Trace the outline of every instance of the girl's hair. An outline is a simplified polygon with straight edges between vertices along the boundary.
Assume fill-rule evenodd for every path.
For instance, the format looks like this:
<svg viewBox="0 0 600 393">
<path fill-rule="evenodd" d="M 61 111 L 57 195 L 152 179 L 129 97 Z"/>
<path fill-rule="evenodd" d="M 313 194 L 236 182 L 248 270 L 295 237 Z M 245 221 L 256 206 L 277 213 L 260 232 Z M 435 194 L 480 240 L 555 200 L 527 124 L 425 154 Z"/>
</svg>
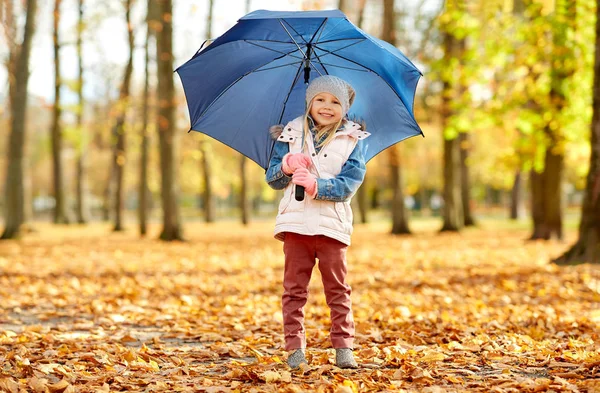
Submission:
<svg viewBox="0 0 600 393">
<path fill-rule="evenodd" d="M 340 128 L 344 121 L 344 116 L 338 122 L 325 126 L 315 125 L 317 132 L 315 136 L 315 141 L 319 141 L 323 136 L 323 135 L 327 135 L 327 138 L 322 142 L 317 145 L 317 147 L 322 147 L 328 144 L 335 136 L 335 132 Z M 312 106 L 312 101 L 311 101 L 304 115 L 303 119 L 304 141 L 306 145 L 308 138 L 308 133 L 310 133 L 310 129 L 308 120 Z M 304 150 L 304 146 L 302 146 L 302 150 Z"/>
</svg>

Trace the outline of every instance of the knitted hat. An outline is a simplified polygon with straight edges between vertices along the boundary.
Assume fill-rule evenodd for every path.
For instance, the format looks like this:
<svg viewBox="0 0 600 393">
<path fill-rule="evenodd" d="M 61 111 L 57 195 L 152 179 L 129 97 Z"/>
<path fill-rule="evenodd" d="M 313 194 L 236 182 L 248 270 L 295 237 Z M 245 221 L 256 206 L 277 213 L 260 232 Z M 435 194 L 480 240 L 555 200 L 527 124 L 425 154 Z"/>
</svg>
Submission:
<svg viewBox="0 0 600 393">
<path fill-rule="evenodd" d="M 330 75 L 326 75 L 315 78 L 309 85 L 306 91 L 306 103 L 307 107 L 315 96 L 322 92 L 326 92 L 331 94 L 338 98 L 342 107 L 342 116 L 346 115 L 355 98 L 355 91 L 349 83 L 337 77 Z"/>
</svg>

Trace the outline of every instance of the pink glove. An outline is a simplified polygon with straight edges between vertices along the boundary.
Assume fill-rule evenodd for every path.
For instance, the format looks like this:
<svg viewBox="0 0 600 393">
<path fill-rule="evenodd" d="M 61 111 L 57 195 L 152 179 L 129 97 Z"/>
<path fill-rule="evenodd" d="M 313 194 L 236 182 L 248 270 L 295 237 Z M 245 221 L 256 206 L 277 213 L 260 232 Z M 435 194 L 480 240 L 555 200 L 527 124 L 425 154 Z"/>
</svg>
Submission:
<svg viewBox="0 0 600 393">
<path fill-rule="evenodd" d="M 302 153 L 297 153 L 293 154 L 289 153 L 283 157 L 282 162 L 282 168 L 284 172 L 288 175 L 293 174 L 299 168 L 308 168 L 311 163 L 311 159 L 306 155 Z"/>
<path fill-rule="evenodd" d="M 304 168 L 298 168 L 294 173 L 292 179 L 292 183 L 299 185 L 304 187 L 307 194 L 314 198 L 317 192 L 317 183 L 316 176 L 311 173 L 308 169 Z"/>
</svg>

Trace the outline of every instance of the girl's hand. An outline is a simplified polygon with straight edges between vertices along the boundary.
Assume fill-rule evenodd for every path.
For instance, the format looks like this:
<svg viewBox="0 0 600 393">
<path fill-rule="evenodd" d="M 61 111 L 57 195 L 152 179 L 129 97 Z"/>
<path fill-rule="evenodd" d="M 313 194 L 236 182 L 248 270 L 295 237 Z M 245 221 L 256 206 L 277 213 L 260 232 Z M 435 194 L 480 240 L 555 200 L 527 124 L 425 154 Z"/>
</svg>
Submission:
<svg viewBox="0 0 600 393">
<path fill-rule="evenodd" d="M 292 179 L 292 183 L 296 184 L 304 187 L 307 194 L 314 198 L 316 196 L 317 188 L 317 183 L 316 176 L 311 173 L 308 169 L 304 168 L 298 168 L 294 173 Z"/>
<path fill-rule="evenodd" d="M 298 168 L 302 168 L 306 168 L 305 169 L 309 167 L 311 163 L 311 159 L 306 155 L 302 153 L 298 153 L 292 154 L 289 153 L 284 156 L 282 161 L 283 163 L 282 168 L 284 172 L 288 175 L 294 174 Z"/>
</svg>

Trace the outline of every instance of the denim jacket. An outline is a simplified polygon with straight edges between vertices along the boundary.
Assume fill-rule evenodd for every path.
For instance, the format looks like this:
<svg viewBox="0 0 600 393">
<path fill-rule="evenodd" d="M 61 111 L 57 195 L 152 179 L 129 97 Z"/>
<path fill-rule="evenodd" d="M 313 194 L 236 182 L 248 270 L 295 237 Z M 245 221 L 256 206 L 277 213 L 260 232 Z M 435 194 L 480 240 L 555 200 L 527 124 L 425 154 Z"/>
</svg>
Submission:
<svg viewBox="0 0 600 393">
<path fill-rule="evenodd" d="M 363 181 L 366 171 L 366 166 L 364 157 L 362 151 L 363 145 L 360 139 L 356 146 L 342 167 L 341 171 L 332 179 L 325 179 L 317 178 L 317 193 L 315 200 L 342 202 L 348 201 L 356 192 Z M 283 189 L 291 182 L 291 176 L 286 175 L 281 169 L 283 156 L 289 152 L 289 144 L 285 142 L 275 141 L 274 148 L 266 174 L 266 180 L 270 187 L 277 190 Z M 337 131 L 339 132 L 344 129 L 344 125 Z"/>
</svg>

